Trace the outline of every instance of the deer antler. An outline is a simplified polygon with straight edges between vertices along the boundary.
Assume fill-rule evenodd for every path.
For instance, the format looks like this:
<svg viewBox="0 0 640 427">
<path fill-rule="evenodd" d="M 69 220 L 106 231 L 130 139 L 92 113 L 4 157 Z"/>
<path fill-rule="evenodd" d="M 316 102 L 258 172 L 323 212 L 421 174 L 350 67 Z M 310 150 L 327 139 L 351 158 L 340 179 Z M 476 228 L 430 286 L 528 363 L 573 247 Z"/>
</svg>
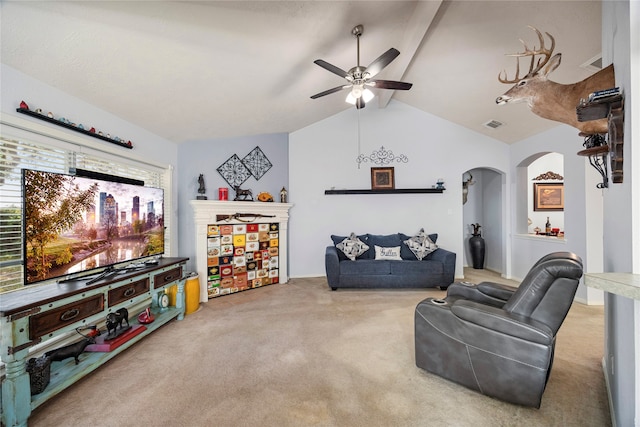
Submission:
<svg viewBox="0 0 640 427">
<path fill-rule="evenodd" d="M 545 33 L 551 41 L 551 45 L 550 49 L 545 49 L 544 37 L 539 30 L 531 26 L 528 27 L 535 31 L 540 42 L 540 49 L 536 50 L 535 45 L 533 50 L 529 49 L 524 41 L 521 38 L 520 40 L 526 50 L 522 53 L 508 54 L 505 56 L 524 57 L 531 56 L 531 61 L 528 74 L 521 78 L 519 76 L 519 59 L 517 59 L 516 74 L 514 80 L 508 80 L 506 70 L 500 73 L 497 79 L 502 83 L 510 83 L 508 84 L 516 83 L 525 78 L 529 78 L 535 76 L 549 61 L 555 47 L 555 40 L 547 31 Z M 536 55 L 544 55 L 544 58 L 539 58 L 537 64 L 535 62 Z M 504 79 L 501 75 L 504 72 Z"/>
</svg>

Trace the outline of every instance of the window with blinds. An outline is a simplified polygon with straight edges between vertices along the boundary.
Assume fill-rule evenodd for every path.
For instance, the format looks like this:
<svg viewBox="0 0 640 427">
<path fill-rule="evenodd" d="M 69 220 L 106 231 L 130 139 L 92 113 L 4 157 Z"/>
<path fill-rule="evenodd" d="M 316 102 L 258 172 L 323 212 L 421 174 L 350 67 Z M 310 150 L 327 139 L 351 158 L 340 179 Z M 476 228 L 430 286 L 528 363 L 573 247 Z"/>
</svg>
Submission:
<svg viewBox="0 0 640 427">
<path fill-rule="evenodd" d="M 137 166 L 134 162 L 119 162 L 111 156 L 106 155 L 102 156 L 98 153 L 88 153 L 84 150 L 54 145 L 49 146 L 40 142 L 32 142 L 0 135 L 0 293 L 24 286 L 23 279 L 22 205 L 21 170 L 25 168 L 52 172 L 67 173 L 72 169 L 77 168 L 118 176 L 143 180 L 147 186 L 164 188 L 167 197 L 170 178 L 168 171 L 142 164 Z M 169 202 L 170 197 L 165 198 L 165 248 L 169 247 L 167 242 L 171 223 Z"/>
</svg>

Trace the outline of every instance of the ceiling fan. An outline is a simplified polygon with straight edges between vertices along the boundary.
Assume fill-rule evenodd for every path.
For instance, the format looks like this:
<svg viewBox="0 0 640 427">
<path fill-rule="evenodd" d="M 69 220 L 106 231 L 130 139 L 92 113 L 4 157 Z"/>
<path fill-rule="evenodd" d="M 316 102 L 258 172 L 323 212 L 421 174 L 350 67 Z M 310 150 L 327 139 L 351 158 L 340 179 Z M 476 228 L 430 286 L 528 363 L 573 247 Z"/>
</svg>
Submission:
<svg viewBox="0 0 640 427">
<path fill-rule="evenodd" d="M 335 87 L 311 96 L 314 99 L 346 89 L 351 89 L 345 101 L 352 104 L 358 109 L 364 108 L 366 103 L 372 99 L 374 95 L 368 87 L 383 89 L 402 90 L 408 90 L 412 87 L 411 83 L 387 80 L 371 80 L 376 75 L 397 57 L 400 53 L 397 49 L 391 48 L 376 59 L 367 67 L 360 66 L 360 48 L 359 39 L 363 32 L 363 25 L 357 25 L 352 29 L 352 33 L 357 39 L 357 65 L 347 72 L 338 67 L 320 59 L 314 61 L 314 63 L 327 70 L 347 80 L 348 84 Z"/>
</svg>

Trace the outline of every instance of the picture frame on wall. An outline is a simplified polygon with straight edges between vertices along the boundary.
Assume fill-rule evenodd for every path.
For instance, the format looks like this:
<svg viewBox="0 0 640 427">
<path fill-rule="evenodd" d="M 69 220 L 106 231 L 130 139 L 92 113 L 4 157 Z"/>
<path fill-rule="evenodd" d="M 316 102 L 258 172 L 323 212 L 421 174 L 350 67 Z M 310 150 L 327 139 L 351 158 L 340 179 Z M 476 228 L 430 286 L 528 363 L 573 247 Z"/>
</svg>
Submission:
<svg viewBox="0 0 640 427">
<path fill-rule="evenodd" d="M 371 167 L 371 190 L 386 190 L 395 189 L 394 171 L 394 167 Z"/>
<path fill-rule="evenodd" d="M 564 192 L 563 183 L 534 183 L 534 211 L 564 211 Z"/>
</svg>

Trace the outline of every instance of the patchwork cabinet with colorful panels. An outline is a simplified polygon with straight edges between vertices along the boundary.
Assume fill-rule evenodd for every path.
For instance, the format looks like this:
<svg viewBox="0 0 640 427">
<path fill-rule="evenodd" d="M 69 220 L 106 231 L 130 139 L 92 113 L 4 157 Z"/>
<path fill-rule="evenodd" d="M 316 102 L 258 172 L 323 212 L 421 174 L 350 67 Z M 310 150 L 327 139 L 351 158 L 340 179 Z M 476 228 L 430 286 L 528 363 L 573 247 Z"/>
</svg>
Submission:
<svg viewBox="0 0 640 427">
<path fill-rule="evenodd" d="M 279 223 L 243 223 L 241 224 L 208 224 L 207 229 L 207 292 L 209 298 L 215 297 L 279 282 L 279 268 L 280 264 L 279 243 Z"/>
</svg>

